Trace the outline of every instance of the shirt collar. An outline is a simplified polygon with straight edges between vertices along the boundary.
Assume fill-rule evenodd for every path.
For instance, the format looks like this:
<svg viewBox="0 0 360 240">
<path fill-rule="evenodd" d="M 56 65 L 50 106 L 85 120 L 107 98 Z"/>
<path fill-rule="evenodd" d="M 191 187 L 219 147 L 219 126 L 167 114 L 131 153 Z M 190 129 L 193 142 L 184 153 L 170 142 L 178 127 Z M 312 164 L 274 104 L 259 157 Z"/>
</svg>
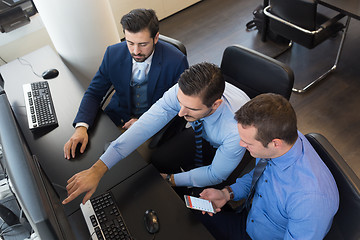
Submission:
<svg viewBox="0 0 360 240">
<path fill-rule="evenodd" d="M 203 120 L 210 124 L 215 124 L 213 123 L 217 122 L 221 115 L 223 111 L 225 105 L 223 100 L 222 103 L 220 105 L 212 114 L 200 119 L 201 120 Z"/>
<path fill-rule="evenodd" d="M 303 145 L 302 140 L 299 136 L 297 140 L 290 150 L 283 155 L 279 157 L 275 158 L 272 158 L 272 162 L 277 166 L 283 171 L 297 161 L 303 154 Z"/>
</svg>

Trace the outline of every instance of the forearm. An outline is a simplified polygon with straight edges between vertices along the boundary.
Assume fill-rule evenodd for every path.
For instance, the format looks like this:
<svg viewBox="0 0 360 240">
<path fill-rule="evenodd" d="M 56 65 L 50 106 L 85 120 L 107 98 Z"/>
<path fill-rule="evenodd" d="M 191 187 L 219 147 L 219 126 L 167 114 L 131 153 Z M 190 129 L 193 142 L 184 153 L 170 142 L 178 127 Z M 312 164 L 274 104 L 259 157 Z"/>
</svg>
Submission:
<svg viewBox="0 0 360 240">
<path fill-rule="evenodd" d="M 237 179 L 235 183 L 230 186 L 232 188 L 234 195 L 234 200 L 239 200 L 245 198 L 246 198 L 250 191 L 251 184 L 253 171 L 249 172 L 251 173 L 246 174 L 242 177 Z"/>
<path fill-rule="evenodd" d="M 107 166 L 104 163 L 100 158 L 97 162 L 92 165 L 91 170 L 95 172 L 97 176 L 99 176 L 101 179 L 102 177 L 108 170 Z"/>
<path fill-rule="evenodd" d="M 100 158 L 107 166 L 109 169 L 122 159 L 126 157 L 138 147 L 156 133 L 162 128 L 177 114 L 178 110 L 171 107 L 175 104 L 171 102 L 172 98 L 168 101 L 166 101 L 165 96 L 157 102 L 146 112 L 127 130 L 114 141 L 112 142 L 110 146 Z M 173 101 L 177 101 L 175 92 L 169 98 L 173 97 Z"/>
<path fill-rule="evenodd" d="M 220 183 L 225 180 L 226 180 L 227 174 L 226 176 L 224 175 L 222 176 L 216 173 L 215 174 L 210 164 L 210 166 L 206 166 L 198 168 L 193 169 L 189 171 L 180 173 L 174 174 L 175 184 L 178 186 L 185 186 L 202 187 L 215 185 Z"/>
</svg>

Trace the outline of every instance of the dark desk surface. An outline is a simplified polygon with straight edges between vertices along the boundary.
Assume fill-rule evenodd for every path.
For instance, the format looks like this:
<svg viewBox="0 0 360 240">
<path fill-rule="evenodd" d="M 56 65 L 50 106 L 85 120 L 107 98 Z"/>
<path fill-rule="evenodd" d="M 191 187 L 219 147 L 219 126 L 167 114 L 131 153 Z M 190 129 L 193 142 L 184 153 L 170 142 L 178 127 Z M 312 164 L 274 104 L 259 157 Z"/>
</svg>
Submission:
<svg viewBox="0 0 360 240">
<path fill-rule="evenodd" d="M 37 156 L 41 166 L 51 182 L 61 201 L 66 197 L 67 193 L 65 189 L 66 181 L 74 174 L 89 167 L 98 160 L 103 151 L 106 142 L 114 140 L 120 135 L 120 131 L 102 111 L 98 116 L 94 129 L 89 131 L 89 144 L 84 154 L 78 154 L 76 158 L 70 161 L 65 159 L 63 155 L 63 145 L 73 133 L 72 123 L 84 92 L 80 83 L 62 62 L 60 58 L 51 48 L 47 46 L 23 57 L 0 67 L 0 72 L 5 82 L 4 88 L 6 92 L 22 131 L 32 153 Z M 211 239 L 211 236 L 201 224 L 194 220 L 190 212 L 176 194 L 159 175 L 158 171 L 144 161 L 136 151 L 112 168 L 102 179 L 94 195 L 99 194 L 115 187 L 119 202 L 130 231 L 136 233 L 135 236 L 147 236 L 143 223 L 142 215 L 148 207 L 159 211 L 163 226 L 159 236 L 168 236 L 160 239 L 174 239 L 171 234 L 180 231 L 177 235 L 189 239 L 190 234 L 196 233 L 205 236 L 196 239 Z M 50 88 L 59 124 L 56 128 L 43 131 L 30 132 L 27 122 L 22 86 L 25 83 L 43 81 L 41 77 L 36 76 L 33 71 L 40 75 L 44 71 L 51 68 L 59 69 L 59 76 L 49 81 Z M 89 234 L 81 213 L 79 205 L 82 200 L 83 195 L 63 207 L 76 236 L 80 239 L 89 239 Z M 136 239 L 149 239 L 149 235 L 145 238 L 141 237 Z M 181 231 L 181 229 L 189 230 L 189 233 Z"/>
<path fill-rule="evenodd" d="M 136 239 L 140 240 L 153 239 L 151 234 L 146 231 L 144 224 L 144 214 L 146 210 L 151 209 L 156 211 L 159 219 L 160 229 L 154 238 L 157 240 L 167 240 L 202 239 L 207 240 L 214 239 L 202 224 L 198 221 L 193 213 L 185 207 L 184 203 L 174 192 L 167 182 L 165 182 L 152 165 L 148 165 L 132 176 L 111 189 L 111 191 L 116 199 L 121 212 L 132 236 Z M 75 226 L 79 229 L 84 229 L 83 222 L 77 220 L 83 217 L 80 212 L 75 212 L 69 219 L 71 226 Z M 89 238 L 82 238 L 86 234 L 81 232 L 81 236 L 76 236 L 76 239 L 86 240 Z"/>
<path fill-rule="evenodd" d="M 4 88 L 6 92 L 22 131 L 31 150 L 32 154 L 36 155 L 42 167 L 62 200 L 68 195 L 65 189 L 67 181 L 71 176 L 80 171 L 88 168 L 97 161 L 103 152 L 105 143 L 115 139 L 122 133 L 102 111 L 96 121 L 96 126 L 89 131 L 89 144 L 84 154 L 78 153 L 76 158 L 69 161 L 64 158 L 63 147 L 66 142 L 73 133 L 72 122 L 75 116 L 83 94 L 85 90 L 63 63 L 57 54 L 49 47 L 45 47 L 5 65 L 0 68 L 0 72 L 4 80 L 5 84 Z M 41 75 L 42 72 L 50 68 L 55 68 L 59 70 L 59 76 L 48 81 L 50 88 L 52 97 L 58 120 L 59 126 L 53 129 L 40 130 L 30 131 L 28 127 L 22 89 L 22 85 L 30 82 L 43 81 L 43 79 L 35 75 L 32 71 L 31 67 L 26 64 L 31 64 L 34 72 Z M 126 168 L 117 165 L 105 175 L 101 182 L 97 191 L 102 192 L 107 189 L 115 183 L 113 179 L 119 182 L 147 164 L 136 151 L 124 160 L 126 163 Z M 79 208 L 81 200 L 80 197 L 65 206 L 65 210 L 68 214 Z"/>
<path fill-rule="evenodd" d="M 318 0 L 319 3 L 335 10 L 341 12 L 348 15 L 353 18 L 360 20 L 360 0 Z"/>
</svg>

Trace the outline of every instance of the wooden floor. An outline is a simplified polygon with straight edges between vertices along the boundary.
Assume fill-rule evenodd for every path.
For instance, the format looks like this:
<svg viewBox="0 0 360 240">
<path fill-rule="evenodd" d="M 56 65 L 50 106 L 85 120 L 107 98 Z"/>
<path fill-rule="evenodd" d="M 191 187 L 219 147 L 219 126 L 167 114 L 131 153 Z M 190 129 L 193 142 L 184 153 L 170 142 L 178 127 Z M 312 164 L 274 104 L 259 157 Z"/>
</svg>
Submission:
<svg viewBox="0 0 360 240">
<path fill-rule="evenodd" d="M 335 147 L 360 178 L 360 61 L 360 21 L 352 19 L 338 67 L 335 72 L 330 75 L 313 89 L 304 94 L 292 93 L 290 100 L 296 111 L 298 119 L 298 128 L 304 134 L 314 132 L 323 134 Z M 263 1 L 245 0 L 204 0 L 160 22 L 160 33 L 172 37 L 181 41 L 187 48 L 189 64 L 193 64 L 205 61 L 220 64 L 223 51 L 228 46 L 235 44 L 242 45 L 259 51 L 270 56 L 282 49 L 269 42 L 262 42 L 257 31 L 246 32 L 245 24 L 252 19 L 252 10 Z M 295 87 L 300 88 L 309 83 L 327 69 L 333 65 L 340 40 L 340 35 L 323 43 L 312 51 L 295 44 L 292 49 L 281 56 L 279 60 L 291 66 L 295 74 Z"/>
</svg>

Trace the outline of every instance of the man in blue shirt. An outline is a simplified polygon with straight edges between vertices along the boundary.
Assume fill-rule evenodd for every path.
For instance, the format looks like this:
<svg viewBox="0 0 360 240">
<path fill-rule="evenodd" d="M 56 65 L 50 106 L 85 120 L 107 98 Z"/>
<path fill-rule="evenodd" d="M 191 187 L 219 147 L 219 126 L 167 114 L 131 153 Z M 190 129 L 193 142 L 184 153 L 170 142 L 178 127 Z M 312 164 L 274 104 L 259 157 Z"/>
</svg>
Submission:
<svg viewBox="0 0 360 240">
<path fill-rule="evenodd" d="M 77 145 L 81 144 L 80 153 L 84 152 L 88 142 L 88 136 L 87 131 L 93 124 L 102 100 L 111 86 L 114 86 L 115 92 L 104 111 L 112 120 L 117 126 L 121 126 L 125 129 L 129 128 L 135 121 L 171 87 L 176 83 L 180 75 L 188 66 L 188 62 L 186 56 L 174 46 L 159 40 L 159 23 L 154 11 L 150 9 L 135 9 L 122 17 L 121 21 L 126 41 L 113 45 L 108 47 L 98 71 L 92 80 L 82 100 L 77 114 L 73 123 L 76 130 L 64 147 L 64 155 L 66 159 L 74 158 Z M 143 78 L 138 78 L 138 74 L 140 69 L 144 72 Z"/>
<path fill-rule="evenodd" d="M 228 212 L 220 212 L 222 207 L 230 200 L 239 200 L 245 198 L 249 195 L 253 178 L 254 170 L 240 178 L 233 184 L 221 190 L 211 189 L 205 189 L 199 196 L 212 201 L 218 213 L 211 216 L 205 215 L 201 216 L 202 221 L 217 239 L 273 239 L 323 239 L 331 227 L 333 217 L 337 211 L 339 204 L 338 190 L 333 176 L 307 140 L 297 129 L 296 115 L 290 103 L 280 95 L 272 94 L 262 94 L 249 101 L 234 114 L 238 124 L 238 130 L 241 138 L 240 145 L 246 148 L 255 159 L 257 163 L 265 159 L 266 168 L 255 183 L 255 190 L 248 216 L 246 207 L 240 213 Z M 246 221 L 246 232 L 244 227 Z"/>
<path fill-rule="evenodd" d="M 217 148 L 215 156 L 210 164 L 187 171 L 171 175 L 171 179 L 176 186 L 196 186 L 201 187 L 214 185 L 225 180 L 236 167 L 244 155 L 245 149 L 238 144 L 240 138 L 236 128 L 237 124 L 234 118 L 234 112 L 250 99 L 244 92 L 232 85 L 225 82 L 219 67 L 209 63 L 201 63 L 192 66 L 181 75 L 178 83 L 170 89 L 146 112 L 126 131 L 118 139 L 114 140 L 106 151 L 92 167 L 77 174 L 69 179 L 67 187 L 69 197 L 63 201 L 64 205 L 85 191 L 86 193 L 83 202 L 87 201 L 94 192 L 102 176 L 119 161 L 127 156 L 141 144 L 151 137 L 167 124 L 176 115 L 183 117 L 193 125 L 196 120 L 203 119 L 203 132 L 202 137 L 213 146 Z M 181 148 L 181 142 L 177 143 L 180 150 L 187 151 Z M 172 160 L 170 155 L 167 160 Z"/>
</svg>

